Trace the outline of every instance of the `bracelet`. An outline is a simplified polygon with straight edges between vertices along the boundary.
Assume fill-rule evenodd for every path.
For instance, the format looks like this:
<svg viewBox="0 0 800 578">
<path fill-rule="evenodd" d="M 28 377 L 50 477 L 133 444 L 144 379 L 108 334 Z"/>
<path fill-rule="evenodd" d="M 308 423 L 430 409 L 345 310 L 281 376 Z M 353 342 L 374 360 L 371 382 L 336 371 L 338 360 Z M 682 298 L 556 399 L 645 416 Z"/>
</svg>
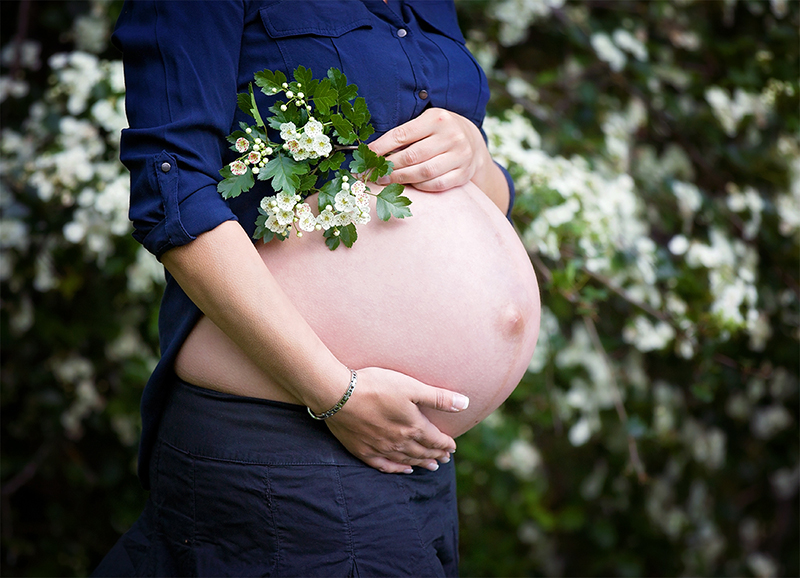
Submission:
<svg viewBox="0 0 800 578">
<path fill-rule="evenodd" d="M 351 377 L 347 391 L 335 406 L 325 412 L 319 414 L 315 414 L 310 407 L 307 407 L 308 412 L 313 419 L 320 420 L 324 420 L 332 416 L 340 410 L 348 400 L 353 392 L 357 382 L 357 374 L 355 370 L 350 369 Z"/>
</svg>

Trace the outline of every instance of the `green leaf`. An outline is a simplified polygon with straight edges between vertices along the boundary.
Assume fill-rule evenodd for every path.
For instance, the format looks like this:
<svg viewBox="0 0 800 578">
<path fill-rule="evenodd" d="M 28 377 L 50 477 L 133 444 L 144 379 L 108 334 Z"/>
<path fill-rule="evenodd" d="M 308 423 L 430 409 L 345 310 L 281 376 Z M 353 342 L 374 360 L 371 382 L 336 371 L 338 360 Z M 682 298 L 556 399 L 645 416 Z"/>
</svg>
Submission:
<svg viewBox="0 0 800 578">
<path fill-rule="evenodd" d="M 251 101 L 252 111 L 251 115 L 255 118 L 256 122 L 259 127 L 265 127 L 264 122 L 258 110 L 255 98 L 252 87 L 252 85 L 249 85 L 249 93 Z"/>
<path fill-rule="evenodd" d="M 303 66 L 304 65 L 299 65 L 295 70 L 293 74 L 295 81 L 302 84 L 302 89 L 310 89 L 313 78 L 313 75 L 311 71 Z"/>
<path fill-rule="evenodd" d="M 383 189 L 377 196 L 377 215 L 382 220 L 387 222 L 390 217 L 403 218 L 413 215 L 408 207 L 411 203 L 410 199 L 401 195 L 404 189 L 403 185 L 396 183 L 392 183 Z"/>
<path fill-rule="evenodd" d="M 273 114 L 268 120 L 270 127 L 276 130 L 280 130 L 280 125 L 284 123 L 292 122 L 299 127 L 303 124 L 301 120 L 302 116 L 299 108 L 293 105 L 287 106 L 287 111 L 282 111 L 280 107 L 286 103 L 282 101 L 276 101 L 268 110 Z"/>
<path fill-rule="evenodd" d="M 334 68 L 329 69 L 327 74 L 338 94 L 338 102 L 340 105 L 344 102 L 348 102 L 356 97 L 358 89 L 356 85 L 348 85 L 346 75 L 339 70 Z"/>
<path fill-rule="evenodd" d="M 276 157 L 272 159 L 261 169 L 260 174 L 264 174 L 263 179 L 272 179 L 272 186 L 275 191 L 282 190 L 294 194 L 297 190 L 300 184 L 299 175 L 306 174 L 309 168 L 307 163 L 295 161 L 289 157 L 279 152 Z"/>
<path fill-rule="evenodd" d="M 259 72 L 255 73 L 255 81 L 265 94 L 271 96 L 283 90 L 282 86 L 287 80 L 285 75 L 280 71 L 271 71 L 266 69 Z M 276 92 L 272 92 L 274 88 Z"/>
<path fill-rule="evenodd" d="M 327 182 L 321 188 L 318 197 L 318 202 L 319 210 L 322 211 L 328 205 L 334 206 L 335 196 L 341 189 L 341 179 L 338 177 Z"/>
<path fill-rule="evenodd" d="M 373 152 L 365 143 L 361 143 L 358 148 L 353 154 L 353 160 L 350 164 L 350 171 L 353 173 L 363 173 L 372 169 L 371 177 L 373 178 L 387 175 L 391 173 L 393 164 L 391 162 Z"/>
<path fill-rule="evenodd" d="M 237 102 L 239 109 L 243 111 L 247 115 L 252 117 L 251 109 L 252 109 L 251 101 L 249 93 L 239 93 L 237 96 Z"/>
<path fill-rule="evenodd" d="M 354 224 L 350 224 L 346 226 L 339 229 L 340 233 L 339 238 L 349 249 L 354 244 L 358 237 L 356 228 Z"/>
<path fill-rule="evenodd" d="M 366 124 L 358 133 L 359 140 L 366 141 L 375 131 L 375 130 L 372 124 Z"/>
<path fill-rule="evenodd" d="M 331 251 L 335 250 L 339 246 L 340 242 L 339 236 L 334 235 L 335 228 L 330 228 L 324 232 L 324 236 L 326 244 Z"/>
<path fill-rule="evenodd" d="M 226 199 L 238 197 L 241 193 L 250 190 L 254 184 L 254 179 L 251 170 L 248 169 L 243 175 L 233 175 L 228 164 L 219 171 L 224 178 L 218 183 L 217 188 L 218 192 Z"/>
<path fill-rule="evenodd" d="M 338 113 L 331 115 L 331 120 L 338 136 L 338 140 L 340 144 L 351 144 L 358 138 L 353 129 L 352 125 L 339 114 Z"/>
<path fill-rule="evenodd" d="M 325 158 L 319 163 L 319 167 L 321 171 L 338 171 L 345 159 L 346 159 L 345 155 L 342 151 L 338 151 L 330 156 Z"/>
<path fill-rule="evenodd" d="M 324 79 L 319 82 L 313 94 L 313 102 L 317 110 L 320 115 L 327 116 L 330 112 L 330 108 L 337 104 L 338 94 L 336 90 L 329 79 Z"/>
<path fill-rule="evenodd" d="M 315 174 L 307 174 L 300 177 L 299 191 L 303 192 L 306 191 L 311 191 L 315 187 L 318 176 Z"/>
<path fill-rule="evenodd" d="M 360 97 L 355 100 L 353 106 L 349 103 L 342 103 L 341 108 L 344 116 L 359 128 L 371 118 L 367 108 L 365 99 Z"/>
<path fill-rule="evenodd" d="M 262 213 L 257 217 L 256 222 L 256 228 L 252 238 L 257 239 L 262 239 L 265 244 L 270 241 L 275 237 L 275 233 L 266 227 L 266 222 L 268 217 Z"/>
</svg>

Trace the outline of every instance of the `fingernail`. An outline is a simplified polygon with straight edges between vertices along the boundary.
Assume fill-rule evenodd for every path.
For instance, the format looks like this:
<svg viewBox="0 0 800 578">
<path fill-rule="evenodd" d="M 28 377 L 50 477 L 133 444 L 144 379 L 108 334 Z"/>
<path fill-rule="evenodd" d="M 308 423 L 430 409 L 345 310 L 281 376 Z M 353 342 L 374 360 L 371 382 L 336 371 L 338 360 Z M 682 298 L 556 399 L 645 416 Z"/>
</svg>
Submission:
<svg viewBox="0 0 800 578">
<path fill-rule="evenodd" d="M 384 176 L 379 178 L 376 182 L 377 184 L 382 185 L 386 185 L 390 183 L 390 179 L 388 176 Z"/>
<path fill-rule="evenodd" d="M 430 471 L 437 471 L 439 468 L 439 464 L 435 462 L 428 464 L 424 467 Z"/>
<path fill-rule="evenodd" d="M 469 405 L 469 398 L 461 394 L 456 393 L 453 397 L 453 402 L 452 409 L 455 411 L 461 411 L 467 409 Z"/>
<path fill-rule="evenodd" d="M 440 458 L 440 462 L 443 464 L 446 464 L 450 462 L 450 458 L 451 459 L 449 455 L 447 455 L 441 459 Z"/>
<path fill-rule="evenodd" d="M 414 470 L 412 469 L 414 468 L 408 468 L 403 471 L 404 474 L 412 474 Z"/>
</svg>

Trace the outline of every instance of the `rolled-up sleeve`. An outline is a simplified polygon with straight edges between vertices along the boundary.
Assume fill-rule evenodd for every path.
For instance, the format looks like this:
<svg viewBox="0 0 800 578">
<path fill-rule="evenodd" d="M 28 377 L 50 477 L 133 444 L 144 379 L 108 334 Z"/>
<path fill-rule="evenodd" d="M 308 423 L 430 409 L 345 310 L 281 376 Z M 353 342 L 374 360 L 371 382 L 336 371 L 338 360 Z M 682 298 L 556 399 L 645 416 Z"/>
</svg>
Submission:
<svg viewBox="0 0 800 578">
<path fill-rule="evenodd" d="M 134 227 L 134 237 L 158 257 L 171 248 L 188 243 L 198 235 L 236 217 L 216 189 L 226 143 L 236 109 L 237 79 L 244 16 L 242 3 L 225 1 L 197 2 L 127 0 L 114 32 L 113 41 L 123 54 L 126 88 L 126 110 L 130 127 L 122 132 L 120 159 L 131 172 L 130 216 Z"/>
</svg>

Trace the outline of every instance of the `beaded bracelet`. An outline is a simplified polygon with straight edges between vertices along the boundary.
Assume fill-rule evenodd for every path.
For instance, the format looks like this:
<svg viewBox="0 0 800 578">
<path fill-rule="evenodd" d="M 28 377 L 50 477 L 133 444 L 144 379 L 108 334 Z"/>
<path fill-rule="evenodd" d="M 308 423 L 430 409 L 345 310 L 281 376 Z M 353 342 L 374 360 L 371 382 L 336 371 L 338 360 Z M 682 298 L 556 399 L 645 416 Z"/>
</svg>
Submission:
<svg viewBox="0 0 800 578">
<path fill-rule="evenodd" d="M 357 374 L 355 370 L 350 369 L 351 373 L 351 377 L 348 389 L 336 405 L 327 411 L 317 415 L 312 411 L 310 407 L 307 407 L 308 412 L 313 419 L 320 420 L 324 420 L 332 416 L 340 410 L 348 400 L 353 392 L 357 382 Z"/>
</svg>

